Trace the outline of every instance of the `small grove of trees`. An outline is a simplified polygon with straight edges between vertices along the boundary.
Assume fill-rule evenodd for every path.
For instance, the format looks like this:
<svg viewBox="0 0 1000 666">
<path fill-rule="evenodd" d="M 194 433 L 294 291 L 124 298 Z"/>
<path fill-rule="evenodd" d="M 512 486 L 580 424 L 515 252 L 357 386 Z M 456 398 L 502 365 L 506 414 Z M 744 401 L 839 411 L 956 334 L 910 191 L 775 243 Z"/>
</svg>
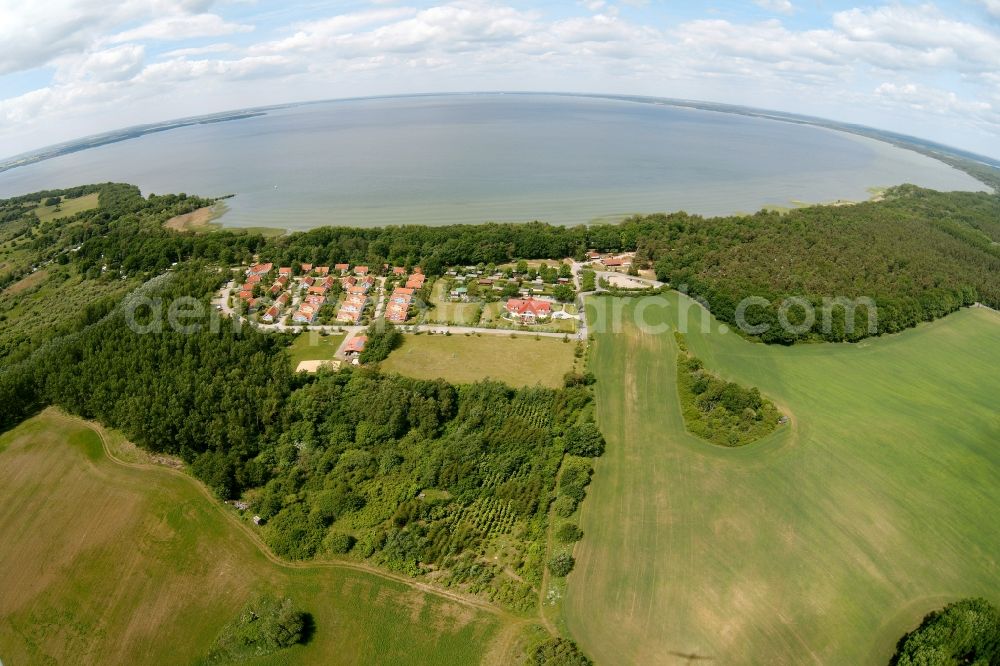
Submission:
<svg viewBox="0 0 1000 666">
<path fill-rule="evenodd" d="M 391 322 L 372 322 L 367 331 L 367 341 L 364 348 L 359 357 L 361 363 L 377 363 L 388 357 L 390 353 L 402 343 L 403 336 Z"/>
<path fill-rule="evenodd" d="M 593 662 L 581 652 L 577 645 L 571 640 L 558 637 L 544 642 L 536 647 L 532 654 L 528 663 L 534 666 L 592 666 Z"/>
<path fill-rule="evenodd" d="M 705 370 L 701 361 L 687 350 L 682 334 L 676 333 L 679 349 L 677 360 L 677 372 L 678 392 L 687 429 L 694 434 L 716 444 L 727 446 L 741 446 L 757 440 L 772 432 L 779 424 L 780 414 L 772 403 L 764 398 L 756 387 L 747 388 L 714 376 Z"/>
<path fill-rule="evenodd" d="M 297 607 L 289 598 L 280 599 L 274 596 L 264 595 L 249 601 L 241 610 L 238 616 L 224 627 L 210 649 L 206 660 L 208 664 L 229 663 L 238 663 L 254 657 L 265 656 L 304 641 L 306 637 L 310 616 Z"/>
<path fill-rule="evenodd" d="M 970 664 L 976 666 L 990 666 L 1000 663 L 1000 611 L 983 598 L 969 598 L 947 605 L 942 609 L 928 614 L 918 628 L 907 634 L 898 642 L 896 653 L 890 662 L 890 666 L 949 666 L 955 664 Z"/>
</svg>

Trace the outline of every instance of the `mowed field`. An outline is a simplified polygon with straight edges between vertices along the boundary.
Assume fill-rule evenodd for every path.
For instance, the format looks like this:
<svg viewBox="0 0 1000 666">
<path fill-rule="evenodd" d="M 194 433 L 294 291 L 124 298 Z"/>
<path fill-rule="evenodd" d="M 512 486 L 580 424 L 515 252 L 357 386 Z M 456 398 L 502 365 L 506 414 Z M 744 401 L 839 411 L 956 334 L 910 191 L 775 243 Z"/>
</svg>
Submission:
<svg viewBox="0 0 1000 666">
<path fill-rule="evenodd" d="M 489 609 L 424 590 L 403 581 L 334 563 L 293 566 L 273 560 L 230 513 L 185 472 L 133 463 L 145 457 L 110 432 L 104 440 L 127 464 L 108 458 L 96 429 L 49 409 L 0 437 L 0 636 L 0 657 L 6 666 L 46 663 L 85 664 L 133 664 L 194 663 L 204 655 L 217 633 L 251 595 L 264 591 L 288 595 L 314 617 L 316 632 L 309 643 L 274 655 L 270 664 L 355 664 L 506 663 L 518 657 L 529 622 Z"/>
<path fill-rule="evenodd" d="M 901 634 L 915 627 L 924 614 L 962 596 L 983 596 L 1000 603 L 1000 315 L 984 309 L 965 310 L 912 331 L 855 345 L 803 345 L 785 349 L 752 344 L 710 322 L 710 333 L 701 331 L 703 311 L 675 292 L 664 306 L 646 309 L 647 323 L 675 323 L 682 304 L 689 309 L 688 345 L 709 369 L 729 379 L 760 387 L 793 421 L 766 439 L 742 449 L 725 449 L 698 440 L 685 431 L 677 402 L 673 332 L 643 334 L 635 324 L 625 323 L 620 333 L 597 332 L 592 362 L 598 378 L 598 417 L 608 443 L 581 511 L 582 538 L 562 613 L 569 632 L 599 664 L 763 664 L 886 665 Z M 624 310 L 624 320 L 633 320 L 635 299 Z M 608 308 L 612 299 L 597 299 L 590 308 Z"/>
<path fill-rule="evenodd" d="M 317 333 L 310 331 L 298 335 L 288 349 L 293 370 L 303 361 L 318 360 L 326 361 L 334 359 L 334 354 L 346 336 L 346 334 L 338 333 L 322 336 Z"/>
<path fill-rule="evenodd" d="M 541 385 L 549 387 L 562 387 L 564 375 L 573 369 L 575 345 L 554 337 L 511 336 L 507 334 L 455 335 L 426 335 L 406 335 L 403 344 L 381 363 L 382 370 L 422 379 L 442 378 L 453 383 L 470 383 L 488 378 L 501 381 L 515 387 Z"/>
</svg>

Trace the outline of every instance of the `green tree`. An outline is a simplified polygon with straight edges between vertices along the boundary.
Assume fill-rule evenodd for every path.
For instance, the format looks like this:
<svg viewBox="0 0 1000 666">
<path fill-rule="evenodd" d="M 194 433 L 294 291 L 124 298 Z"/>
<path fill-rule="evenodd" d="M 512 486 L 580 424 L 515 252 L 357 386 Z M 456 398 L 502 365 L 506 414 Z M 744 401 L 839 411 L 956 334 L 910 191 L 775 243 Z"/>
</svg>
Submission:
<svg viewBox="0 0 1000 666">
<path fill-rule="evenodd" d="M 555 536 L 561 541 L 565 543 L 570 543 L 578 541 L 583 537 L 583 532 L 576 524 L 570 523 L 563 523 L 556 531 Z"/>
<path fill-rule="evenodd" d="M 571 454 L 583 457 L 597 457 L 603 454 L 605 446 L 605 441 L 596 424 L 590 422 L 568 428 L 566 435 L 566 451 Z"/>
<path fill-rule="evenodd" d="M 549 571 L 555 576 L 560 577 L 565 577 L 571 572 L 575 564 L 575 559 L 570 555 L 565 553 L 561 553 L 551 558 L 548 564 Z"/>
</svg>

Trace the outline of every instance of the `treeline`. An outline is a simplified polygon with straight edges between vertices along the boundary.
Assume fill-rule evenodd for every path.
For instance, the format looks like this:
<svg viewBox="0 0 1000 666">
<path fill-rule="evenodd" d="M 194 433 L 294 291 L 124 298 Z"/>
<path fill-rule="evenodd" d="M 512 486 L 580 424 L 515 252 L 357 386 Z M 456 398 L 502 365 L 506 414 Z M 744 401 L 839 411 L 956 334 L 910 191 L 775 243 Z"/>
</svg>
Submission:
<svg viewBox="0 0 1000 666">
<path fill-rule="evenodd" d="M 674 332 L 679 349 L 677 360 L 677 384 L 681 408 L 686 427 L 692 434 L 719 445 L 733 447 L 749 444 L 760 439 L 774 431 L 779 425 L 780 414 L 773 404 L 762 396 L 756 387 L 749 388 L 722 379 L 707 372 L 701 360 L 688 351 L 683 334 Z"/>
</svg>

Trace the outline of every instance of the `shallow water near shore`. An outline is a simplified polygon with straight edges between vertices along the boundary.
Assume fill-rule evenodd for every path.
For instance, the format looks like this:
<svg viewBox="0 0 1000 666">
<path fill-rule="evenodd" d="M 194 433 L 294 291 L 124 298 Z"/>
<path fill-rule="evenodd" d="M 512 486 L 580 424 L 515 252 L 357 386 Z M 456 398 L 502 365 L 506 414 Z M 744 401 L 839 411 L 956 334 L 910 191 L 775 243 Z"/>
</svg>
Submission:
<svg viewBox="0 0 1000 666">
<path fill-rule="evenodd" d="M 681 210 L 710 216 L 802 202 L 865 201 L 870 189 L 908 182 L 941 190 L 981 190 L 984 186 L 966 174 L 926 156 L 871 139 L 817 127 L 746 116 L 647 103 L 565 96 L 483 94 L 406 97 L 339 101 L 298 105 L 239 120 L 182 127 L 63 156 L 0 173 L 0 198 L 45 189 L 112 180 L 138 184 L 144 193 L 186 192 L 206 196 L 235 194 L 219 222 L 227 226 L 305 229 L 326 225 L 368 226 L 538 220 L 561 224 L 613 221 L 631 213 Z"/>
</svg>

